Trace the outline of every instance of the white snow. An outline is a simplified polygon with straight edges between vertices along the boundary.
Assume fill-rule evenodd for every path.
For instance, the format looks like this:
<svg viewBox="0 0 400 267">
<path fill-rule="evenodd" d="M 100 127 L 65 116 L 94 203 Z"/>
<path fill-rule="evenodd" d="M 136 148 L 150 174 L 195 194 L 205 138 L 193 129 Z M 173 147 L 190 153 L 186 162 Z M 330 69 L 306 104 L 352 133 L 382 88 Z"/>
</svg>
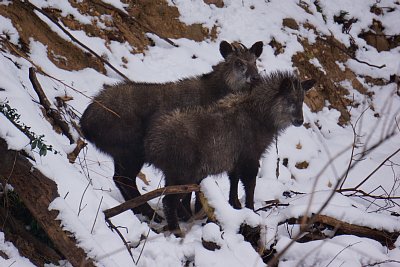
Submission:
<svg viewBox="0 0 400 267">
<path fill-rule="evenodd" d="M 266 266 L 259 255 L 238 231 L 243 222 L 253 226 L 262 225 L 262 241 L 268 249 L 277 239 L 276 248 L 280 252 L 290 240 L 290 234 L 299 230 L 295 227 L 290 230 L 279 224 L 289 218 L 312 214 L 319 209 L 340 177 L 345 174 L 350 160 L 353 131 L 350 125 L 338 126 L 339 111 L 326 107 L 318 113 L 312 113 L 307 106 L 303 106 L 305 121 L 310 124 L 310 129 L 290 127 L 278 139 L 277 149 L 274 143 L 261 159 L 255 195 L 255 209 L 262 208 L 268 200 L 276 200 L 287 205 L 256 212 L 247 209 L 235 210 L 228 203 L 229 181 L 225 173 L 202 180 L 201 187 L 213 208 L 221 227 L 201 220 L 180 224 L 186 233 L 184 239 L 151 230 L 143 218 L 127 211 L 111 219 L 132 246 L 133 261 L 119 236 L 108 228 L 102 212 L 96 217 L 97 209 L 104 210 L 120 204 L 123 200 L 112 179 L 113 173 L 112 158 L 100 153 L 91 143 L 83 150 L 74 165 L 68 162 L 66 155 L 73 148 L 66 137 L 55 133 L 50 124 L 43 117 L 37 97 L 28 77 L 29 62 L 10 53 L 0 51 L 0 67 L 0 103 L 6 101 L 21 114 L 20 120 L 38 135 L 44 134 L 45 143 L 53 146 L 60 154 L 49 153 L 43 158 L 36 152 L 30 152 L 35 159 L 34 166 L 57 183 L 59 196 L 48 208 L 58 210 L 62 226 L 74 235 L 79 245 L 101 266 L 137 266 L 182 266 L 187 262 L 196 262 L 192 266 Z M 126 43 L 111 42 L 107 45 L 103 39 L 87 36 L 83 31 L 69 30 L 75 37 L 108 60 L 131 79 L 137 81 L 164 82 L 209 72 L 212 66 L 222 59 L 218 51 L 220 40 L 242 41 L 247 47 L 260 40 L 264 42 L 264 51 L 257 64 L 262 73 L 278 69 L 293 69 L 292 56 L 303 49 L 299 40 L 306 39 L 312 44 L 318 35 L 332 35 L 348 47 L 351 36 L 360 48 L 356 54 L 357 58 L 375 65 L 387 65 L 380 69 L 350 59 L 346 62 L 336 62 L 343 71 L 346 66 L 359 75 L 359 79 L 374 95 L 370 98 L 357 92 L 348 80 L 341 83 L 360 105 L 348 109 L 352 115 L 351 124 L 356 126 L 359 147 L 355 147 L 356 164 L 349 172 L 344 188 L 350 188 L 359 184 L 392 153 L 400 147 L 399 130 L 395 120 L 399 121 L 400 97 L 396 94 L 398 87 L 393 83 L 381 86 L 367 85 L 361 76 L 367 75 L 388 80 L 392 74 L 400 75 L 400 46 L 380 53 L 357 36 L 369 27 L 374 19 L 382 21 L 387 34 L 399 34 L 400 6 L 389 0 L 318 1 L 323 13 L 318 11 L 313 1 L 300 1 L 307 6 L 310 14 L 298 5 L 299 1 L 224 0 L 224 8 L 207 5 L 202 1 L 168 0 L 169 5 L 177 6 L 181 15 L 180 20 L 186 23 L 202 23 L 205 28 L 218 24 L 218 40 L 198 42 L 186 39 L 172 40 L 180 46 L 173 47 L 153 34 L 147 34 L 156 43 L 143 54 L 131 54 L 135 48 Z M 284 256 L 279 266 L 356 266 L 384 262 L 381 266 L 397 266 L 392 261 L 400 262 L 400 240 L 392 250 L 371 239 L 347 235 L 302 244 L 296 243 Z M 31 60 L 49 74 L 61 80 L 64 84 L 38 73 L 39 81 L 53 105 L 57 96 L 69 95 L 74 98 L 67 103 L 80 115 L 103 84 L 112 84 L 122 79 L 108 67 L 106 76 L 89 68 L 78 71 L 68 71 L 57 68 L 47 57 L 47 47 L 32 39 L 29 44 Z M 322 214 L 350 223 L 391 231 L 400 231 L 400 219 L 390 213 L 400 213 L 400 201 L 396 200 L 394 205 L 383 199 L 373 200 L 336 193 Z M 376 196 L 400 196 L 400 155 L 396 154 L 359 188 Z M 10 123 L 4 115 L 0 114 L 0 137 L 6 140 L 10 149 L 30 151 L 29 140 Z M 66 0 L 33 1 L 36 6 L 59 8 L 63 16 L 72 15 L 82 24 L 92 23 L 94 18 L 80 13 Z M 34 266 L 20 255 L 12 244 L 4 241 L 4 235 L 0 232 L 0 250 L 10 256 L 9 260 L 0 259 L 0 266 Z M 151 185 L 137 181 L 143 194 L 163 185 L 162 173 L 146 166 L 143 170 Z M 342 32 L 342 26 L 333 21 L 333 16 L 340 14 L 341 10 L 348 11 L 347 18 L 357 18 L 348 35 Z M 0 16 L 0 33 L 8 33 L 13 43 L 18 45 L 18 32 L 7 17 Z M 391 129 L 395 129 L 395 134 L 362 159 L 357 158 L 357 154 L 379 142 Z M 369 12 L 372 4 L 395 9 L 379 16 Z M 273 38 L 285 47 L 284 53 L 277 56 L 268 44 Z M 298 31 L 282 26 L 283 18 L 294 18 L 300 26 Z M 201 239 L 216 242 L 221 248 L 210 252 L 202 246 Z M 52 29 L 68 41 L 69 38 L 44 17 L 40 16 Z M 124 11 L 127 5 L 117 0 L 103 0 Z M 157 211 L 162 209 L 159 198 L 149 202 Z M 326 73 L 328 72 L 316 58 L 309 61 Z M 304 161 L 310 165 L 305 169 L 299 169 L 294 165 Z M 244 191 L 239 187 L 239 197 L 244 207 Z M 303 28 L 304 23 L 313 24 L 316 31 Z M 154 229 L 161 229 L 165 224 L 150 223 Z M 285 197 L 284 192 L 302 192 Z M 279 178 L 275 174 L 279 158 Z M 288 164 L 284 167 L 283 160 L 288 159 Z M 372 103 L 373 109 L 366 110 Z M 12 61 L 19 63 L 19 69 Z"/>
</svg>

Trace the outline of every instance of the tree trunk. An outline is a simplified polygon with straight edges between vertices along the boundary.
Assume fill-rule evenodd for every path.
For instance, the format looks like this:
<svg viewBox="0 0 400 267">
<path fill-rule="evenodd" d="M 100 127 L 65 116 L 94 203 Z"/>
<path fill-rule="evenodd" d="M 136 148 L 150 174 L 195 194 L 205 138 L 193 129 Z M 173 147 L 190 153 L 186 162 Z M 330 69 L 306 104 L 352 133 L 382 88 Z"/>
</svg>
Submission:
<svg viewBox="0 0 400 267">
<path fill-rule="evenodd" d="M 33 167 L 33 166 L 20 152 L 12 150 L 8 150 L 6 141 L 0 138 L 0 153 L 1 157 L 0 164 L 0 179 L 3 184 L 9 184 L 13 186 L 14 190 L 19 197 L 50 238 L 57 249 L 73 266 L 94 266 L 92 259 L 89 259 L 84 251 L 76 245 L 76 241 L 71 234 L 63 230 L 61 226 L 60 221 L 56 220 L 58 212 L 53 210 L 49 211 L 48 208 L 50 203 L 59 196 L 55 182 L 45 176 Z"/>
</svg>

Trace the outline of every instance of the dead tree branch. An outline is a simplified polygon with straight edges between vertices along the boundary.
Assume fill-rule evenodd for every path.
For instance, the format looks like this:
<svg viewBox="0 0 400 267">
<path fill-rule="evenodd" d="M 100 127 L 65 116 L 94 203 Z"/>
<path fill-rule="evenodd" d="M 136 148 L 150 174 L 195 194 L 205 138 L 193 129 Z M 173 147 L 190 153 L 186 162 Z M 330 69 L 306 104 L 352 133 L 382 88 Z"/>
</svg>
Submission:
<svg viewBox="0 0 400 267">
<path fill-rule="evenodd" d="M 51 108 L 51 104 L 43 90 L 37 78 L 35 69 L 33 67 L 29 67 L 29 78 L 31 82 L 33 87 L 37 94 L 39 98 L 40 103 L 44 109 L 44 114 L 48 119 L 48 120 L 52 125 L 56 132 L 61 132 L 70 140 L 70 144 L 73 144 L 75 141 L 70 132 L 69 126 L 63 119 L 58 110 Z"/>
<path fill-rule="evenodd" d="M 357 189 L 362 185 L 377 171 L 389 160 L 399 152 L 400 152 L 400 148 L 399 148 L 390 155 L 379 165 L 362 181 L 356 186 L 355 185 L 354 189 Z"/>
<path fill-rule="evenodd" d="M 312 216 L 313 224 L 321 224 L 329 227 L 335 229 L 334 235 L 353 235 L 361 237 L 365 237 L 373 239 L 379 242 L 383 245 L 391 249 L 395 248 L 395 243 L 400 234 L 399 232 L 391 232 L 384 230 L 373 229 L 365 226 L 361 226 L 353 224 L 348 223 L 326 215 L 317 214 Z M 286 221 L 286 222 L 290 224 L 300 224 L 305 218 L 292 218 Z M 310 221 L 312 219 L 307 216 L 306 221 Z M 307 230 L 311 228 L 305 229 Z"/>
<path fill-rule="evenodd" d="M 67 155 L 67 157 L 70 163 L 74 163 L 81 150 L 85 147 L 86 147 L 87 143 L 86 143 L 81 139 L 79 138 L 77 142 L 76 141 L 76 146 L 72 152 Z"/>
<path fill-rule="evenodd" d="M 168 186 L 164 188 L 160 188 L 153 191 L 147 193 L 138 197 L 127 201 L 115 207 L 105 210 L 104 213 L 106 218 L 110 218 L 130 209 L 137 207 L 145 203 L 150 200 L 162 195 L 177 194 L 182 194 L 194 192 L 198 192 L 200 189 L 199 185 L 193 184 L 191 185 L 184 185 Z"/>
<path fill-rule="evenodd" d="M 106 219 L 106 221 L 110 229 L 117 232 L 118 236 L 120 237 L 123 242 L 135 265 L 137 264 L 137 261 L 136 263 L 132 253 L 131 248 L 127 241 L 126 241 L 124 237 L 117 227 L 112 223 L 110 219 Z"/>
</svg>

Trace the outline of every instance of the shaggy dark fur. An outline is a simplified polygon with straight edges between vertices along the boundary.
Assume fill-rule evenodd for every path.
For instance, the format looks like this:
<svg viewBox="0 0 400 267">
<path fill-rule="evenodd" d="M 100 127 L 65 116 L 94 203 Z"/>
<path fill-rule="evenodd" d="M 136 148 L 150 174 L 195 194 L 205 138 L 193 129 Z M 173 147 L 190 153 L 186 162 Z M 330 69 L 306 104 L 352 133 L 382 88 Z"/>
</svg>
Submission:
<svg viewBox="0 0 400 267">
<path fill-rule="evenodd" d="M 144 164 L 144 154 L 143 141 L 148 124 L 152 118 L 161 112 L 171 111 L 176 108 L 197 105 L 208 105 L 230 93 L 245 90 L 250 90 L 251 86 L 259 81 L 259 76 L 255 60 L 261 55 L 263 47 L 262 42 L 257 42 L 249 49 L 240 44 L 232 45 L 223 40 L 220 45 L 220 54 L 226 59 L 213 67 L 213 71 L 203 75 L 185 79 L 174 82 L 153 84 L 149 83 L 123 82 L 112 86 L 107 86 L 95 97 L 93 102 L 87 107 L 80 120 L 81 129 L 86 139 L 95 144 L 97 148 L 113 157 L 115 170 L 113 179 L 126 201 L 141 195 L 137 189 L 135 178 Z M 134 209 L 134 213 L 141 213 L 150 217 L 154 213 L 148 204 Z M 104 106 L 116 112 L 120 117 L 107 110 Z"/>
<path fill-rule="evenodd" d="M 298 126 L 303 125 L 303 117 L 302 108 L 305 91 L 311 88 L 314 83 L 313 79 L 301 82 L 292 72 L 276 72 L 262 78 L 259 85 L 250 92 L 244 92 L 230 95 L 221 100 L 216 104 L 205 108 L 200 107 L 179 109 L 155 119 L 150 126 L 145 141 L 145 152 L 147 161 L 164 172 L 167 186 L 174 185 L 197 183 L 208 175 L 219 174 L 226 171 L 230 173 L 231 184 L 230 201 L 234 206 L 238 204 L 237 195 L 237 184 L 240 178 L 244 185 L 246 196 L 246 204 L 247 208 L 253 208 L 255 183 L 259 165 L 259 160 L 266 149 L 272 142 L 275 136 L 292 124 Z M 179 230 L 177 215 L 177 206 L 179 202 L 179 197 L 175 195 L 167 195 L 163 200 L 165 213 L 169 229 L 173 231 Z"/>
</svg>

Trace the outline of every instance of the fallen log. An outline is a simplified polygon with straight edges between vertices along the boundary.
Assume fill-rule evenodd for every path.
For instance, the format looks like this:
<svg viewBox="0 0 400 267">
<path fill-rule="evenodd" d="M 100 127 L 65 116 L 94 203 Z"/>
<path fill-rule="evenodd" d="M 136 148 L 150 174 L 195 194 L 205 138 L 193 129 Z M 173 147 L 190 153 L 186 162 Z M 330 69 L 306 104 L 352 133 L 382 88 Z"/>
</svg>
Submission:
<svg viewBox="0 0 400 267">
<path fill-rule="evenodd" d="M 0 137 L 0 153 L 1 157 L 0 164 L 0 180 L 4 185 L 9 184 L 13 187 L 15 192 L 19 197 L 30 212 L 49 237 L 58 251 L 74 266 L 83 266 L 87 267 L 94 266 L 93 260 L 89 258 L 83 250 L 77 246 L 76 241 L 71 233 L 64 231 L 59 220 L 57 221 L 58 211 L 48 209 L 51 202 L 59 196 L 55 182 L 45 176 L 33 167 L 33 166 L 20 152 L 12 150 L 8 150 L 7 144 L 5 140 Z"/>
<path fill-rule="evenodd" d="M 399 232 L 391 232 L 384 230 L 373 229 L 365 226 L 361 226 L 344 222 L 332 217 L 318 214 L 313 216 L 313 225 L 318 223 L 331 228 L 334 229 L 334 236 L 339 235 L 353 235 L 373 239 L 379 242 L 383 245 L 391 249 L 395 248 L 395 243 L 400 234 Z M 300 224 L 304 218 L 300 217 L 301 218 L 292 218 L 285 221 L 290 224 Z M 308 221 L 312 218 L 306 218 L 305 222 Z"/>
</svg>

